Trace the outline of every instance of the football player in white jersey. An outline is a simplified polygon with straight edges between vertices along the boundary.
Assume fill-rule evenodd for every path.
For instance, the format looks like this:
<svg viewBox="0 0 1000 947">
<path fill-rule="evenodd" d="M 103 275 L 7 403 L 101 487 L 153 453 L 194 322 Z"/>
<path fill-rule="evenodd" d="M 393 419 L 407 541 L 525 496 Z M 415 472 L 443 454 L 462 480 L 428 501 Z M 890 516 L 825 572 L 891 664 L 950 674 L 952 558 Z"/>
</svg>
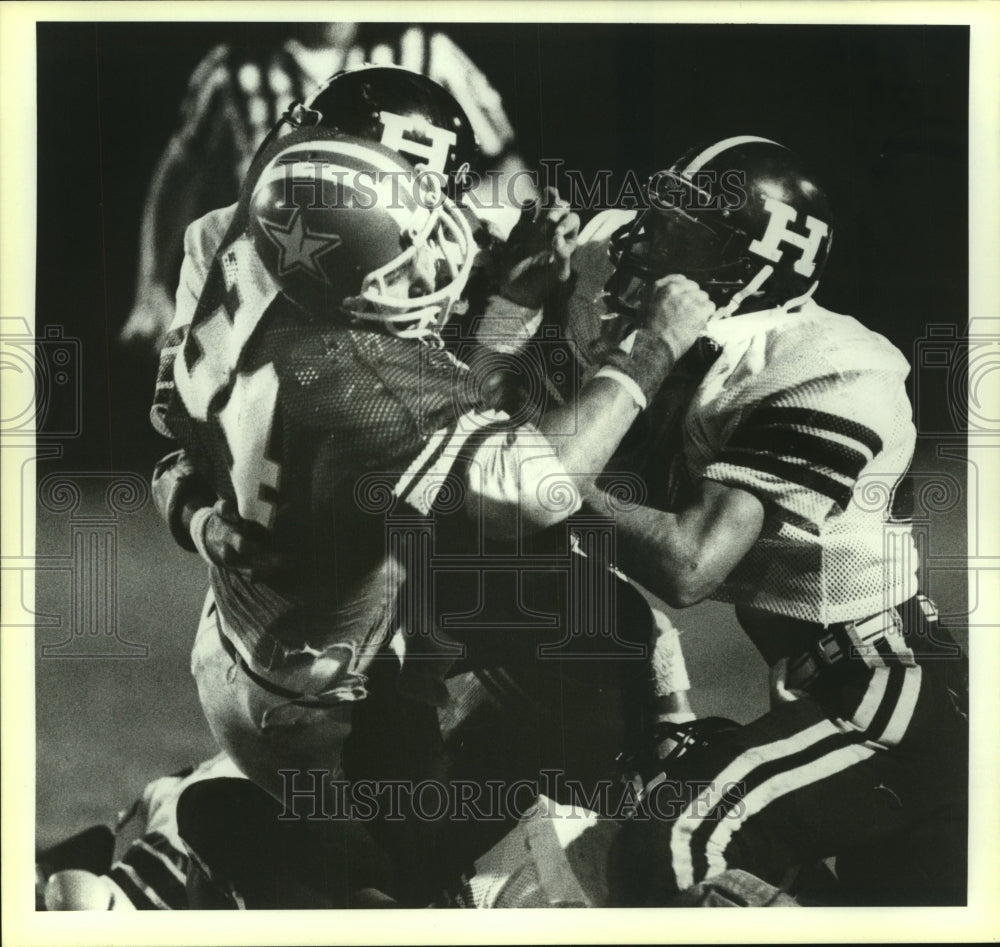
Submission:
<svg viewBox="0 0 1000 947">
<path fill-rule="evenodd" d="M 823 191 L 788 148 L 763 138 L 739 135 L 693 151 L 650 180 L 646 211 L 600 215 L 584 230 L 575 263 L 581 276 L 569 321 L 580 341 L 598 352 L 601 319 L 628 324 L 655 279 L 697 283 L 717 308 L 703 335 L 656 397 L 623 462 L 643 478 L 649 505 L 616 512 L 598 486 L 588 495 L 588 504 L 616 515 L 619 567 L 676 608 L 710 597 L 733 603 L 739 621 L 771 667 L 772 710 L 756 722 L 718 734 L 673 762 L 646 784 L 646 807 L 652 819 L 627 823 L 617 842 L 610 896 L 613 903 L 656 904 L 727 869 L 744 869 L 776 884 L 792 866 L 833 855 L 855 903 L 955 904 L 964 902 L 967 768 L 967 688 L 964 658 L 917 585 L 918 558 L 908 525 L 895 504 L 912 457 L 916 433 L 904 384 L 910 366 L 888 341 L 853 318 L 828 311 L 813 300 L 830 247 L 833 220 Z M 606 278 L 606 300 L 595 301 Z"/>
<path fill-rule="evenodd" d="M 652 302 L 648 287 L 667 283 L 689 292 L 694 281 L 717 307 L 700 343 L 688 350 L 626 441 L 617 462 L 643 477 L 649 502 L 623 510 L 595 484 L 586 504 L 616 517 L 618 566 L 676 608 L 710 597 L 734 603 L 739 621 L 770 666 L 771 710 L 748 725 L 703 720 L 690 725 L 678 748 L 647 774 L 638 817 L 615 821 L 540 799 L 529 818 L 478 860 L 456 890 L 453 903 L 471 906 L 627 906 L 789 903 L 781 892 L 802 866 L 833 855 L 839 884 L 815 896 L 824 903 L 864 905 L 958 905 L 966 899 L 968 663 L 917 585 L 917 558 L 908 524 L 896 500 L 913 453 L 915 433 L 904 385 L 908 363 L 881 335 L 812 301 L 831 245 L 832 219 L 824 193 L 788 148 L 756 136 L 738 136 L 693 150 L 650 181 L 646 211 L 605 211 L 585 228 L 573 263 L 580 279 L 570 305 L 569 324 L 583 354 L 597 357 L 610 334 L 622 336 Z"/>
<path fill-rule="evenodd" d="M 449 91 L 461 105 L 471 124 L 484 165 L 503 177 L 525 168 L 516 148 L 515 135 L 499 94 L 468 56 L 444 32 L 411 25 L 381 42 L 371 42 L 355 22 L 278 25 L 288 38 L 276 43 L 270 36 L 265 44 L 232 42 L 214 47 L 192 73 L 180 112 L 180 125 L 161 156 L 150 183 L 142 218 L 137 286 L 133 309 L 121 333 L 122 341 L 154 342 L 157 350 L 173 316 L 173 293 L 183 253 L 183 237 L 186 226 L 210 210 L 233 203 L 250 162 L 268 131 L 295 100 L 301 102 L 334 72 L 355 69 L 365 63 L 383 66 L 394 65 L 428 76 Z M 507 188 L 483 185 L 483 212 L 506 233 L 517 219 L 516 207 L 492 199 L 493 190 L 503 199 Z M 525 176 L 516 177 L 518 194 L 527 200 L 533 193 Z"/>
</svg>

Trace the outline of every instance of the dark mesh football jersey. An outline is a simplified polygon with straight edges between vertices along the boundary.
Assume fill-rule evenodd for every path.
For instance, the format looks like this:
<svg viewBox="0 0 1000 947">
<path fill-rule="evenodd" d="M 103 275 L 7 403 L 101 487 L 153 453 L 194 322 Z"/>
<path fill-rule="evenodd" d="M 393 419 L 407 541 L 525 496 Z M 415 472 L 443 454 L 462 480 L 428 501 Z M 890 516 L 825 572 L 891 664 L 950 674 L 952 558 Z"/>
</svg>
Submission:
<svg viewBox="0 0 1000 947">
<path fill-rule="evenodd" d="M 235 240 L 222 252 L 218 271 L 211 263 L 233 217 L 231 208 L 211 213 L 189 228 L 175 320 L 162 352 L 153 423 L 163 433 L 178 441 L 220 497 L 234 499 L 243 518 L 268 534 L 291 559 L 291 568 L 267 583 L 249 581 L 241 573 L 212 568 L 212 583 L 223 619 L 255 662 L 267 668 L 286 663 L 295 652 L 321 648 L 346 634 L 378 644 L 389 629 L 392 609 L 385 515 L 395 504 L 407 504 L 416 515 L 428 513 L 434 497 L 409 493 L 410 486 L 437 463 L 447 469 L 470 436 L 504 424 L 488 405 L 465 403 L 467 367 L 443 349 L 397 338 L 377 329 L 309 316 L 280 293 L 245 236 Z"/>
</svg>

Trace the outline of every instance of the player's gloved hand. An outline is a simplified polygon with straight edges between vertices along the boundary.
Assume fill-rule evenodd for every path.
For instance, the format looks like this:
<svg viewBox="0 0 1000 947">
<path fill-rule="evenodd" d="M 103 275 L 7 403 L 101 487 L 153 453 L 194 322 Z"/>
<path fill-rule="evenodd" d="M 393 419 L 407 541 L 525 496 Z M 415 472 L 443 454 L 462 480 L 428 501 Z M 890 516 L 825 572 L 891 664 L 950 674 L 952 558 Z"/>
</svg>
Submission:
<svg viewBox="0 0 1000 947">
<path fill-rule="evenodd" d="M 648 297 L 641 310 L 647 327 L 669 346 L 675 362 L 688 351 L 705 329 L 716 308 L 705 291 L 694 281 L 677 273 L 660 278 L 647 289 Z"/>
<path fill-rule="evenodd" d="M 256 525 L 241 518 L 233 501 L 226 499 L 219 499 L 214 506 L 201 508 L 191 518 L 190 530 L 193 541 L 203 559 L 210 564 L 244 573 L 251 579 L 263 579 L 280 570 L 285 564 L 283 557 L 264 539 L 255 536 Z"/>
<path fill-rule="evenodd" d="M 570 208 L 568 202 L 559 198 L 557 189 L 549 187 L 541 199 L 524 204 L 518 221 L 499 255 L 499 295 L 525 308 L 540 309 L 549 294 L 556 286 L 569 280 L 572 272 L 571 259 L 577 244 L 581 220 Z"/>
</svg>

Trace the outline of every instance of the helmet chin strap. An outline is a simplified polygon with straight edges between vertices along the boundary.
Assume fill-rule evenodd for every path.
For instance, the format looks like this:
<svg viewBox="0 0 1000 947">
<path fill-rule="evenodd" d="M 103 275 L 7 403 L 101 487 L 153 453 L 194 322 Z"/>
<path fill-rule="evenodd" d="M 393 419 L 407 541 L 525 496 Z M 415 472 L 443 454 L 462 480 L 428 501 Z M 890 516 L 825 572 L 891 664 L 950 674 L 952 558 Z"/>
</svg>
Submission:
<svg viewBox="0 0 1000 947">
<path fill-rule="evenodd" d="M 727 318 L 733 315 L 745 299 L 758 291 L 774 271 L 774 267 L 766 264 L 741 290 L 734 294 L 727 304 L 710 317 L 710 321 Z"/>
<path fill-rule="evenodd" d="M 779 307 L 784 311 L 791 311 L 800 307 L 813 296 L 818 287 L 818 280 L 813 282 L 809 288 L 804 294 L 787 301 Z"/>
</svg>

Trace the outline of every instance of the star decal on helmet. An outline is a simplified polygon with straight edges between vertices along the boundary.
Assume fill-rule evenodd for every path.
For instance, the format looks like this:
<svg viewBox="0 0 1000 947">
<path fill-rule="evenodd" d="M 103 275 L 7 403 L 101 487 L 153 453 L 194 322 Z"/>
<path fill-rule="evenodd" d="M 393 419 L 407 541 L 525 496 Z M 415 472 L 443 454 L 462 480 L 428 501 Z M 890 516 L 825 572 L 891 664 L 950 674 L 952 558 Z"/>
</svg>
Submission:
<svg viewBox="0 0 1000 947">
<path fill-rule="evenodd" d="M 339 247 L 342 243 L 342 239 L 338 234 L 313 232 L 305 226 L 301 209 L 297 207 L 288 224 L 284 226 L 265 220 L 260 221 L 268 237 L 279 249 L 279 256 L 277 270 L 279 276 L 284 276 L 296 270 L 303 270 L 308 274 L 324 282 L 330 282 L 319 264 L 319 257 Z"/>
</svg>

